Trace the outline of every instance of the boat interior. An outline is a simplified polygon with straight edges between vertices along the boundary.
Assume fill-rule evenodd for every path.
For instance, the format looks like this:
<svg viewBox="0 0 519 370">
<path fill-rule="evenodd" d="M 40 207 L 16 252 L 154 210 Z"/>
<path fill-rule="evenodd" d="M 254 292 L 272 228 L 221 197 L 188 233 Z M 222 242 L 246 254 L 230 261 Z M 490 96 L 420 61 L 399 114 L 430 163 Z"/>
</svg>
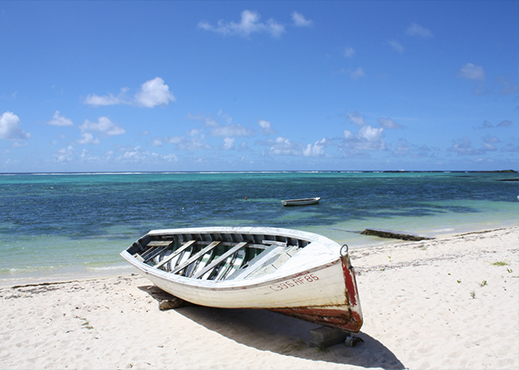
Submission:
<svg viewBox="0 0 519 370">
<path fill-rule="evenodd" d="M 218 281 L 251 278 L 274 272 L 300 249 L 308 245 L 309 241 L 285 236 L 233 233 L 203 233 L 193 234 L 146 235 L 134 243 L 127 251 L 140 261 L 153 267 L 169 273 L 196 279 Z"/>
</svg>

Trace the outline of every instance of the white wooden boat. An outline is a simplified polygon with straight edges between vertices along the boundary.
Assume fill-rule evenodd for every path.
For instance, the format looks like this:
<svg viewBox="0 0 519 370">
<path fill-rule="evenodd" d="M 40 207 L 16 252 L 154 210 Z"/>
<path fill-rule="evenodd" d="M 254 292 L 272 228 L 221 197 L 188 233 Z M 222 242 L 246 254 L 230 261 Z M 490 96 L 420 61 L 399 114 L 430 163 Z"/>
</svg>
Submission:
<svg viewBox="0 0 519 370">
<path fill-rule="evenodd" d="M 196 304 L 210 307 L 267 309 L 319 324 L 334 327 L 351 332 L 358 332 L 363 323 L 354 270 L 350 263 L 348 248 L 320 235 L 296 230 L 262 227 L 212 227 L 205 228 L 170 229 L 150 231 L 120 254 L 124 258 L 161 289 L 183 300 Z"/>
<path fill-rule="evenodd" d="M 317 204 L 319 203 L 321 198 L 319 197 L 315 197 L 313 198 L 294 199 L 284 200 L 281 201 L 284 206 L 295 206 L 308 205 Z"/>
</svg>

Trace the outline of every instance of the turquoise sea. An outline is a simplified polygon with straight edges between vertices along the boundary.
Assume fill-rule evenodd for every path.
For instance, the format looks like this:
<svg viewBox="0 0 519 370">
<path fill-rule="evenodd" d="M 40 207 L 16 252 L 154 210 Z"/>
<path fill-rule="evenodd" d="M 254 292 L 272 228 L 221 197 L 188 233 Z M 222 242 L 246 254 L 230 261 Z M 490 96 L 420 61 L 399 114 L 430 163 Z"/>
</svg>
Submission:
<svg viewBox="0 0 519 370">
<path fill-rule="evenodd" d="M 380 228 L 431 236 L 507 226 L 519 225 L 518 173 L 438 172 L 351 173 L 347 172 L 273 172 L 269 173 L 168 173 L 62 174 L 0 174 L 0 285 L 7 285 L 22 282 L 30 282 L 124 273 L 131 270 L 118 254 L 137 238 L 152 229 L 203 226 L 267 226 L 299 229 L 318 233 L 354 248 L 367 247 L 396 241 L 359 235 L 366 228 Z M 321 204 L 301 207 L 282 207 L 281 199 L 300 198 L 322 196 Z"/>
</svg>

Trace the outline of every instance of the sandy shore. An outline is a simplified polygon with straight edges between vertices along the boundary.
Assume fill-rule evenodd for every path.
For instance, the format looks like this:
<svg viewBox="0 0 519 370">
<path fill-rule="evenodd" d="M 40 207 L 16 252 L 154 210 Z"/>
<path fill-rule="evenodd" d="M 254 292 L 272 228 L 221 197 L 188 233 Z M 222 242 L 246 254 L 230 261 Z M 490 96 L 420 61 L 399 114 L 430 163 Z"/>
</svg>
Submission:
<svg viewBox="0 0 519 370">
<path fill-rule="evenodd" d="M 347 369 L 370 368 L 399 369 L 519 369 L 519 259 L 518 228 L 507 228 L 428 241 L 406 243 L 351 251 L 352 261 L 358 274 L 358 283 L 365 324 L 358 335 L 364 342 L 352 348 L 340 344 L 323 351 L 308 346 L 310 331 L 315 325 L 266 311 L 214 309 L 196 306 L 189 306 L 174 310 L 159 311 L 157 302 L 150 293 L 150 283 L 145 278 L 135 275 L 0 289 L 0 369 L 125 369 L 129 368 L 210 369 Z"/>
</svg>

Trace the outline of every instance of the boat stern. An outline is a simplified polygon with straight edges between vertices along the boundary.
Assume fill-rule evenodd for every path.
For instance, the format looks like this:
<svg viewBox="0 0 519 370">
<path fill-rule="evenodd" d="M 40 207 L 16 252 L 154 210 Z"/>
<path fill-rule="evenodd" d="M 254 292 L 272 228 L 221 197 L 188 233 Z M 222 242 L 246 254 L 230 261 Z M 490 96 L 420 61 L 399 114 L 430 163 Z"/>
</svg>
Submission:
<svg viewBox="0 0 519 370">
<path fill-rule="evenodd" d="M 352 328 L 357 329 L 353 332 L 358 332 L 362 326 L 363 322 L 363 317 L 359 297 L 354 268 L 351 263 L 348 252 L 348 247 L 346 244 L 341 247 L 341 262 L 343 271 L 345 286 L 345 292 L 348 299 L 349 304 L 349 308 L 351 312 L 350 325 Z"/>
<path fill-rule="evenodd" d="M 320 325 L 332 327 L 348 332 L 355 333 L 359 332 L 363 324 L 363 317 L 360 304 L 354 269 L 349 258 L 347 245 L 341 248 L 341 262 L 344 284 L 344 302 L 334 305 L 312 306 L 305 306 L 270 309 L 270 310 Z"/>
</svg>

